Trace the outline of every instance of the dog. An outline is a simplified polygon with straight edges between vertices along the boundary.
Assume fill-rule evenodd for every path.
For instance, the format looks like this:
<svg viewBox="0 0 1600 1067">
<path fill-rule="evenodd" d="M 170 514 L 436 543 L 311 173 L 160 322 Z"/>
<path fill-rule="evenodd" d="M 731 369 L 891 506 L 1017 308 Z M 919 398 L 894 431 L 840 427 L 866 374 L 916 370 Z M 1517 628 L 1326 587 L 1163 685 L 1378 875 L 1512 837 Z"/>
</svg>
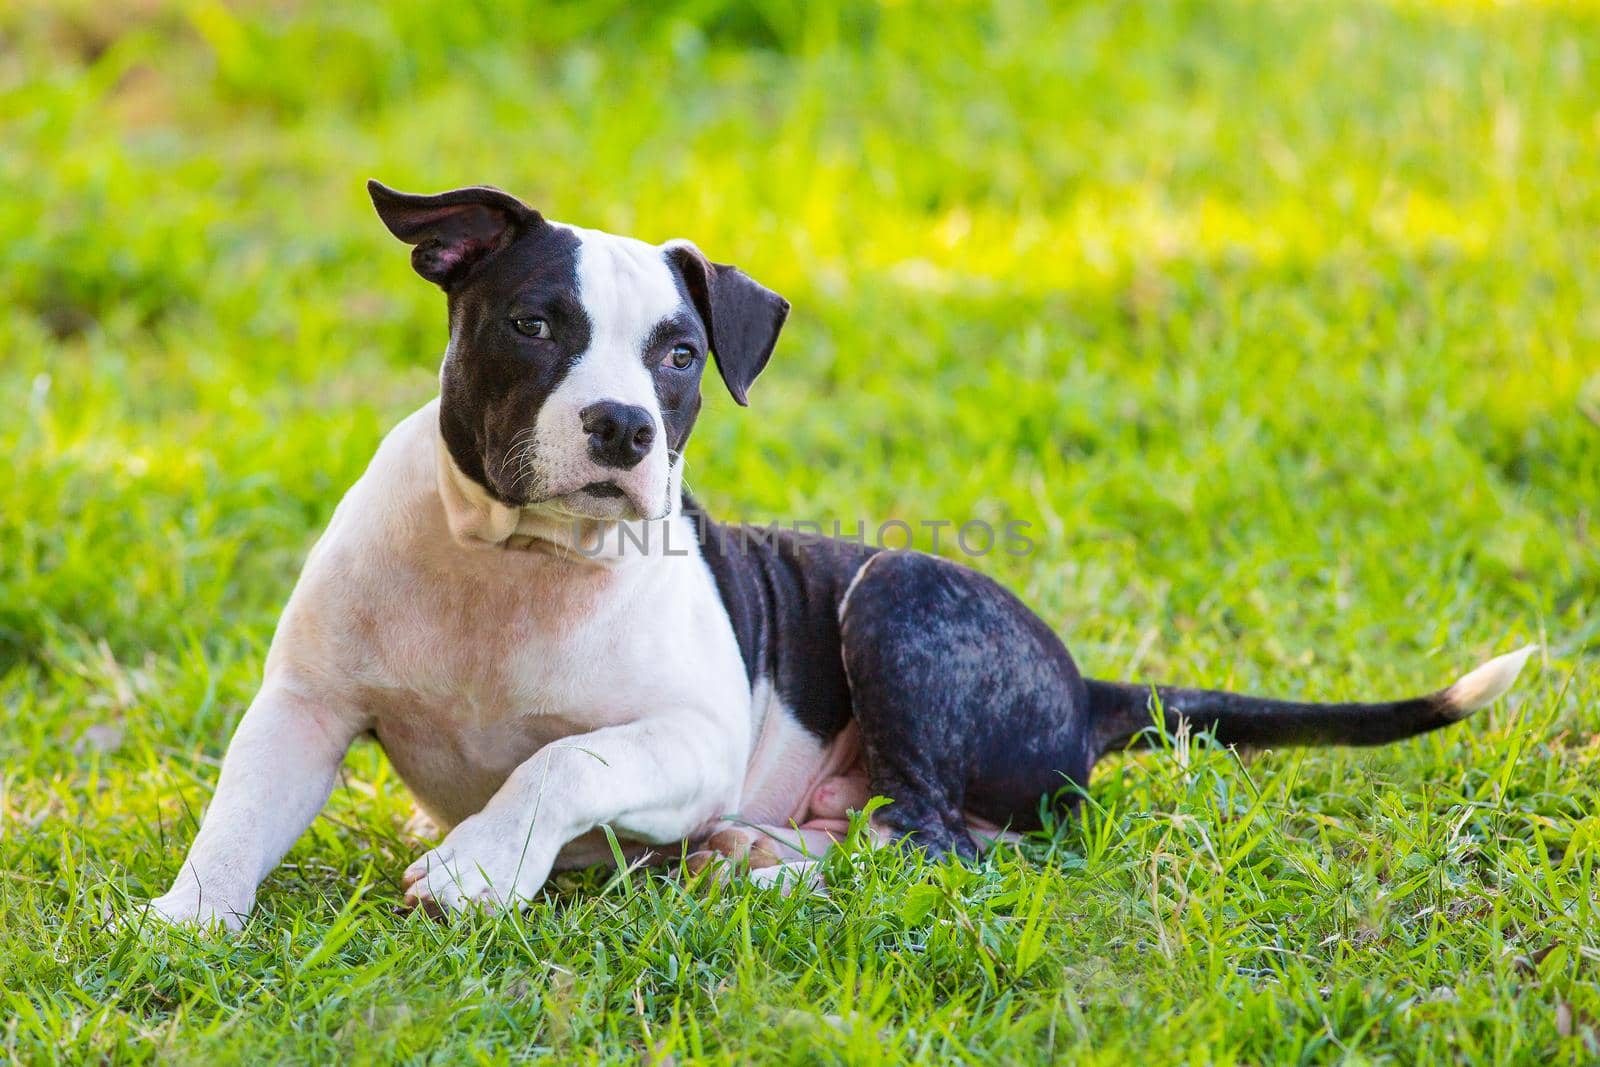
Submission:
<svg viewBox="0 0 1600 1067">
<path fill-rule="evenodd" d="M 709 360 L 740 406 L 772 354 L 790 305 L 735 267 L 713 262 L 685 240 L 660 245 L 552 222 L 510 194 L 488 186 L 411 196 L 370 181 L 378 217 L 410 250 L 415 272 L 444 290 L 450 329 L 436 397 L 389 432 L 310 553 L 266 655 L 262 685 L 231 738 L 214 797 L 171 889 L 148 906 L 162 920 L 240 928 L 263 880 L 325 805 L 348 745 L 373 734 L 443 838 L 402 874 L 406 903 L 439 913 L 525 905 L 553 872 L 610 858 L 607 826 L 632 854 L 687 855 L 695 868 L 727 856 L 758 881 L 808 869 L 874 795 L 889 799 L 869 820 L 872 835 L 968 858 L 1000 832 L 1038 827 L 1044 798 L 1068 807 L 1098 759 L 1183 723 L 1232 745 L 1378 745 L 1445 726 L 1494 701 L 1510 688 L 1532 648 L 1495 658 L 1432 696 L 1372 704 L 1312 704 L 1083 678 L 1057 634 L 1012 594 L 979 572 L 932 555 L 782 532 L 757 540 L 710 520 L 683 487 L 683 455 L 701 406 L 701 378 Z"/>
</svg>

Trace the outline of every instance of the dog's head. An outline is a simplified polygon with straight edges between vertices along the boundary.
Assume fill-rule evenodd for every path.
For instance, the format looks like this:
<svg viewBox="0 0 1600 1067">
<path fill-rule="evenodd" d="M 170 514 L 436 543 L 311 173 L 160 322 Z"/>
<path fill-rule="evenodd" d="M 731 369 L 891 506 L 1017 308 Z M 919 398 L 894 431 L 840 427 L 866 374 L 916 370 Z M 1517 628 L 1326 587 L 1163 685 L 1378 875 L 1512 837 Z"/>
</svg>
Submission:
<svg viewBox="0 0 1600 1067">
<path fill-rule="evenodd" d="M 730 266 L 711 263 L 687 241 L 660 245 L 554 223 L 504 191 L 474 186 L 431 196 L 403 194 L 372 180 L 368 188 L 379 216 L 394 236 L 411 245 L 414 270 L 446 292 L 451 336 L 441 372 L 440 432 L 457 466 L 502 503 L 597 519 L 656 518 L 668 513 L 684 446 L 700 408 L 700 378 L 709 354 L 735 400 L 745 405 L 749 387 L 768 361 L 789 308 L 788 302 Z"/>
</svg>

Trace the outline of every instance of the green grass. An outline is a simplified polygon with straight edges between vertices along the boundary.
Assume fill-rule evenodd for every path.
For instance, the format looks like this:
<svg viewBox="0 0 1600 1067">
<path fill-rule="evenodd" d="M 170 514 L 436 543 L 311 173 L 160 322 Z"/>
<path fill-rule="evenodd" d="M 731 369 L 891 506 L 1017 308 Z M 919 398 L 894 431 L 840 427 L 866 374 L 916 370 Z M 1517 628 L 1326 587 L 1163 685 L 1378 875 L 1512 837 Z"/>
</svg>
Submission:
<svg viewBox="0 0 1600 1067">
<path fill-rule="evenodd" d="M 343 6 L 21 2 L 0 12 L 0 860 L 0 1042 L 16 1060 L 494 1061 L 502 1058 L 970 1062 L 1580 1062 L 1600 1057 L 1600 940 L 1594 879 L 1600 848 L 1600 548 L 1600 12 L 1586 6 L 1202 2 L 833 6 L 760 2 L 563 3 L 539 12 L 479 0 L 358 12 Z M 328 810 L 265 885 L 257 915 L 238 939 L 111 932 L 102 917 L 162 890 L 179 863 L 302 557 L 387 426 L 428 398 L 444 337 L 443 306 L 373 216 L 361 187 L 368 175 L 420 192 L 484 180 L 515 190 L 552 217 L 658 239 L 686 235 L 792 298 L 792 324 L 747 413 L 711 391 L 689 458 L 695 490 L 723 517 L 1022 519 L 1035 524 L 1036 554 L 976 560 L 1045 615 L 1091 673 L 1332 699 L 1411 694 L 1530 639 L 1545 646 L 1513 697 L 1462 727 L 1381 750 L 1236 754 L 1197 746 L 1108 762 L 1077 819 L 969 869 L 859 851 L 835 857 L 828 899 L 696 888 L 663 873 L 563 875 L 526 916 L 445 927 L 398 913 L 397 876 L 423 845 L 404 836 L 408 795 L 374 746 L 357 747 Z"/>
</svg>

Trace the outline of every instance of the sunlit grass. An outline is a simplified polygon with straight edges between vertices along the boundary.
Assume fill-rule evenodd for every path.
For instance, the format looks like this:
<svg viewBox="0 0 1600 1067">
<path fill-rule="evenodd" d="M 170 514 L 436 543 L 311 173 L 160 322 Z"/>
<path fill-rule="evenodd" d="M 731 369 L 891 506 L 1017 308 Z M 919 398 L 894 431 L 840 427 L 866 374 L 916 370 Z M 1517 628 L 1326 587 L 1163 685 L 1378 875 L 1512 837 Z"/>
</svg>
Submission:
<svg viewBox="0 0 1600 1067">
<path fill-rule="evenodd" d="M 0 11 L 0 455 L 1 1038 L 16 1058 L 334 1059 L 675 1056 L 684 1060 L 1582 1062 L 1598 1056 L 1595 919 L 1600 446 L 1600 22 L 1584 4 L 1251 3 L 864 5 L 278 5 L 23 2 Z M 178 862 L 304 552 L 386 428 L 429 396 L 443 342 L 443 307 L 370 213 L 365 177 L 421 191 L 486 180 L 518 192 L 552 217 L 659 239 L 685 235 L 786 293 L 797 310 L 749 413 L 712 394 L 689 453 L 689 479 L 717 513 L 758 518 L 1030 521 L 1038 552 L 976 559 L 1055 624 L 1090 672 L 1340 700 L 1417 691 L 1527 639 L 1545 649 L 1511 700 L 1464 727 L 1379 751 L 1257 754 L 1179 749 L 1108 764 L 1076 820 L 969 870 L 862 852 L 837 857 L 829 899 L 791 901 L 603 870 L 566 878 L 525 918 L 442 929 L 394 914 L 410 801 L 378 750 L 358 748 L 329 810 L 265 887 L 260 914 L 236 943 L 106 933 L 104 911 L 160 891 Z"/>
</svg>

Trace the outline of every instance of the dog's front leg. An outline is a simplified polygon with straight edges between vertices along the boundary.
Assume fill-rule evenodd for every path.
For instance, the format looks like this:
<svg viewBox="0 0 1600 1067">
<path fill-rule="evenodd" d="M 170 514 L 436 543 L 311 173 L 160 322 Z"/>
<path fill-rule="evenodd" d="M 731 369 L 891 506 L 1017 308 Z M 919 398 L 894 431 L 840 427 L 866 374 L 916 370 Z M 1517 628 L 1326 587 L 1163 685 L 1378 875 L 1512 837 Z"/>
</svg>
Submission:
<svg viewBox="0 0 1600 1067">
<path fill-rule="evenodd" d="M 516 769 L 481 811 L 463 821 L 435 848 L 417 860 L 403 875 L 407 903 L 438 911 L 458 911 L 476 905 L 520 907 L 543 885 L 562 846 L 598 826 L 609 825 L 623 838 L 655 844 L 676 843 L 736 805 L 742 741 L 725 727 L 700 716 L 662 716 L 577 735 L 549 744 Z"/>
<path fill-rule="evenodd" d="M 151 913 L 166 920 L 239 929 L 254 903 L 257 887 L 324 806 L 346 751 L 360 726 L 282 685 L 269 684 L 257 696 L 239 724 L 226 752 L 216 792 L 172 889 L 149 904 Z"/>
</svg>

